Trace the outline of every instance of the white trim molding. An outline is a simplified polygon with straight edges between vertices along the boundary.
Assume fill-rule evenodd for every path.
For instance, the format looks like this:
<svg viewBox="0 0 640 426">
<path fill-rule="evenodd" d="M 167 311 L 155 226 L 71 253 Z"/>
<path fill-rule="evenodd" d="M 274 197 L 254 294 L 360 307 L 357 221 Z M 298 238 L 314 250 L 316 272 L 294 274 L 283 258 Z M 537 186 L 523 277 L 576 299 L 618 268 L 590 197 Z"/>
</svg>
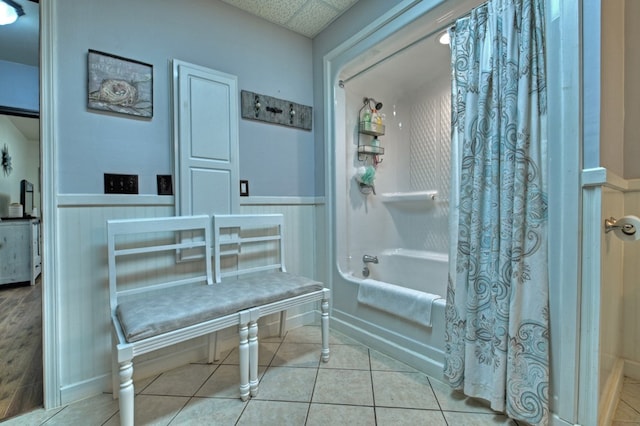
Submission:
<svg viewBox="0 0 640 426">
<path fill-rule="evenodd" d="M 175 196 L 160 196 L 151 194 L 133 195 L 90 194 L 58 194 L 56 198 L 58 207 L 100 206 L 175 206 Z"/>
<path fill-rule="evenodd" d="M 298 205 L 322 205 L 326 203 L 324 197 L 308 197 L 286 196 L 250 196 L 248 197 L 240 197 L 240 205 L 244 206 L 257 205 L 287 205 L 291 206 Z"/>
</svg>

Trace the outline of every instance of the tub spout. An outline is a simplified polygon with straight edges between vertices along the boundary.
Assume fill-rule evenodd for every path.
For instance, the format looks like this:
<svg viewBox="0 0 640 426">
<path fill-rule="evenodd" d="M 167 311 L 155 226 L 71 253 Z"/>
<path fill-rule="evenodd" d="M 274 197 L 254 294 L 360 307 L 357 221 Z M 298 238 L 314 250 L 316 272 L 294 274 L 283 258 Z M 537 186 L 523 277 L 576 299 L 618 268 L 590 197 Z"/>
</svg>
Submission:
<svg viewBox="0 0 640 426">
<path fill-rule="evenodd" d="M 373 256 L 365 254 L 362 259 L 364 263 L 371 263 L 378 264 L 378 260 L 377 256 Z"/>
</svg>

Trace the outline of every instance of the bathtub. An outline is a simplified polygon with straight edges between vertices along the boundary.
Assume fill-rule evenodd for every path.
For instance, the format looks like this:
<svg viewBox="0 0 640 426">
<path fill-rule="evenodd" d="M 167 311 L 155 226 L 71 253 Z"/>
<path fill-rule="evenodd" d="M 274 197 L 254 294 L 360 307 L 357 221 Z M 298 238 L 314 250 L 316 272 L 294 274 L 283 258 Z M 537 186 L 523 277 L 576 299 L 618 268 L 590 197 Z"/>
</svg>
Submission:
<svg viewBox="0 0 640 426">
<path fill-rule="evenodd" d="M 434 252 L 403 249 L 388 249 L 378 254 L 378 264 L 368 263 L 370 272 L 369 279 L 380 281 L 415 290 L 438 295 L 445 297 L 446 293 L 448 277 L 448 255 Z"/>
<path fill-rule="evenodd" d="M 362 255 L 352 257 L 352 271 L 341 271 L 341 281 L 345 284 L 340 286 L 335 297 L 349 299 L 350 304 L 337 299 L 332 320 L 336 328 L 381 351 L 418 369 L 436 378 L 442 377 L 442 371 L 444 359 L 445 312 L 448 269 L 448 255 L 440 253 L 402 249 L 390 249 L 366 254 L 378 256 L 378 264 L 368 263 L 370 271 L 369 278 L 362 275 Z M 374 308 L 358 301 L 359 289 L 365 284 L 378 283 L 401 292 L 414 292 L 418 295 L 427 293 L 439 296 L 431 305 L 430 326 L 417 323 L 413 318 L 409 318 L 401 308 L 394 313 L 389 310 Z M 343 292 L 343 288 L 351 288 L 349 293 Z"/>
</svg>

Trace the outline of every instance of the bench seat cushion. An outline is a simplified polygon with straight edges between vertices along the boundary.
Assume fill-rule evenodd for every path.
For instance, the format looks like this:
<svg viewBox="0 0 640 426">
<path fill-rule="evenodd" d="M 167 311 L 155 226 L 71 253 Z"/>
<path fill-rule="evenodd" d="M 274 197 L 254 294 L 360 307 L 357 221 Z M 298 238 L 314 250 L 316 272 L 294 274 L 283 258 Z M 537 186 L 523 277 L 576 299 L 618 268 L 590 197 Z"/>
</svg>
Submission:
<svg viewBox="0 0 640 426">
<path fill-rule="evenodd" d="M 255 307 L 305 294 L 323 290 L 323 284 L 305 277 L 281 272 L 276 272 L 244 277 L 237 280 L 229 280 L 219 284 L 207 285 L 183 286 L 147 293 L 122 301 L 117 308 L 117 316 L 127 341 L 134 342 Z"/>
</svg>

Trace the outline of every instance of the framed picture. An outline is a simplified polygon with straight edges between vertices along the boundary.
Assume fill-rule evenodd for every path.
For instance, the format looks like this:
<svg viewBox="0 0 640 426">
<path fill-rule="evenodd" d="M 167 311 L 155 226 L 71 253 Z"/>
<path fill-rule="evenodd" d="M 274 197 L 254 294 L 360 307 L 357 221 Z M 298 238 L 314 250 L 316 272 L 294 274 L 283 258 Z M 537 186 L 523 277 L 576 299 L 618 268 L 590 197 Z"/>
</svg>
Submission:
<svg viewBox="0 0 640 426">
<path fill-rule="evenodd" d="M 148 118 L 153 117 L 153 69 L 152 65 L 106 53 L 93 50 L 88 50 L 88 109 L 106 111 Z"/>
</svg>

